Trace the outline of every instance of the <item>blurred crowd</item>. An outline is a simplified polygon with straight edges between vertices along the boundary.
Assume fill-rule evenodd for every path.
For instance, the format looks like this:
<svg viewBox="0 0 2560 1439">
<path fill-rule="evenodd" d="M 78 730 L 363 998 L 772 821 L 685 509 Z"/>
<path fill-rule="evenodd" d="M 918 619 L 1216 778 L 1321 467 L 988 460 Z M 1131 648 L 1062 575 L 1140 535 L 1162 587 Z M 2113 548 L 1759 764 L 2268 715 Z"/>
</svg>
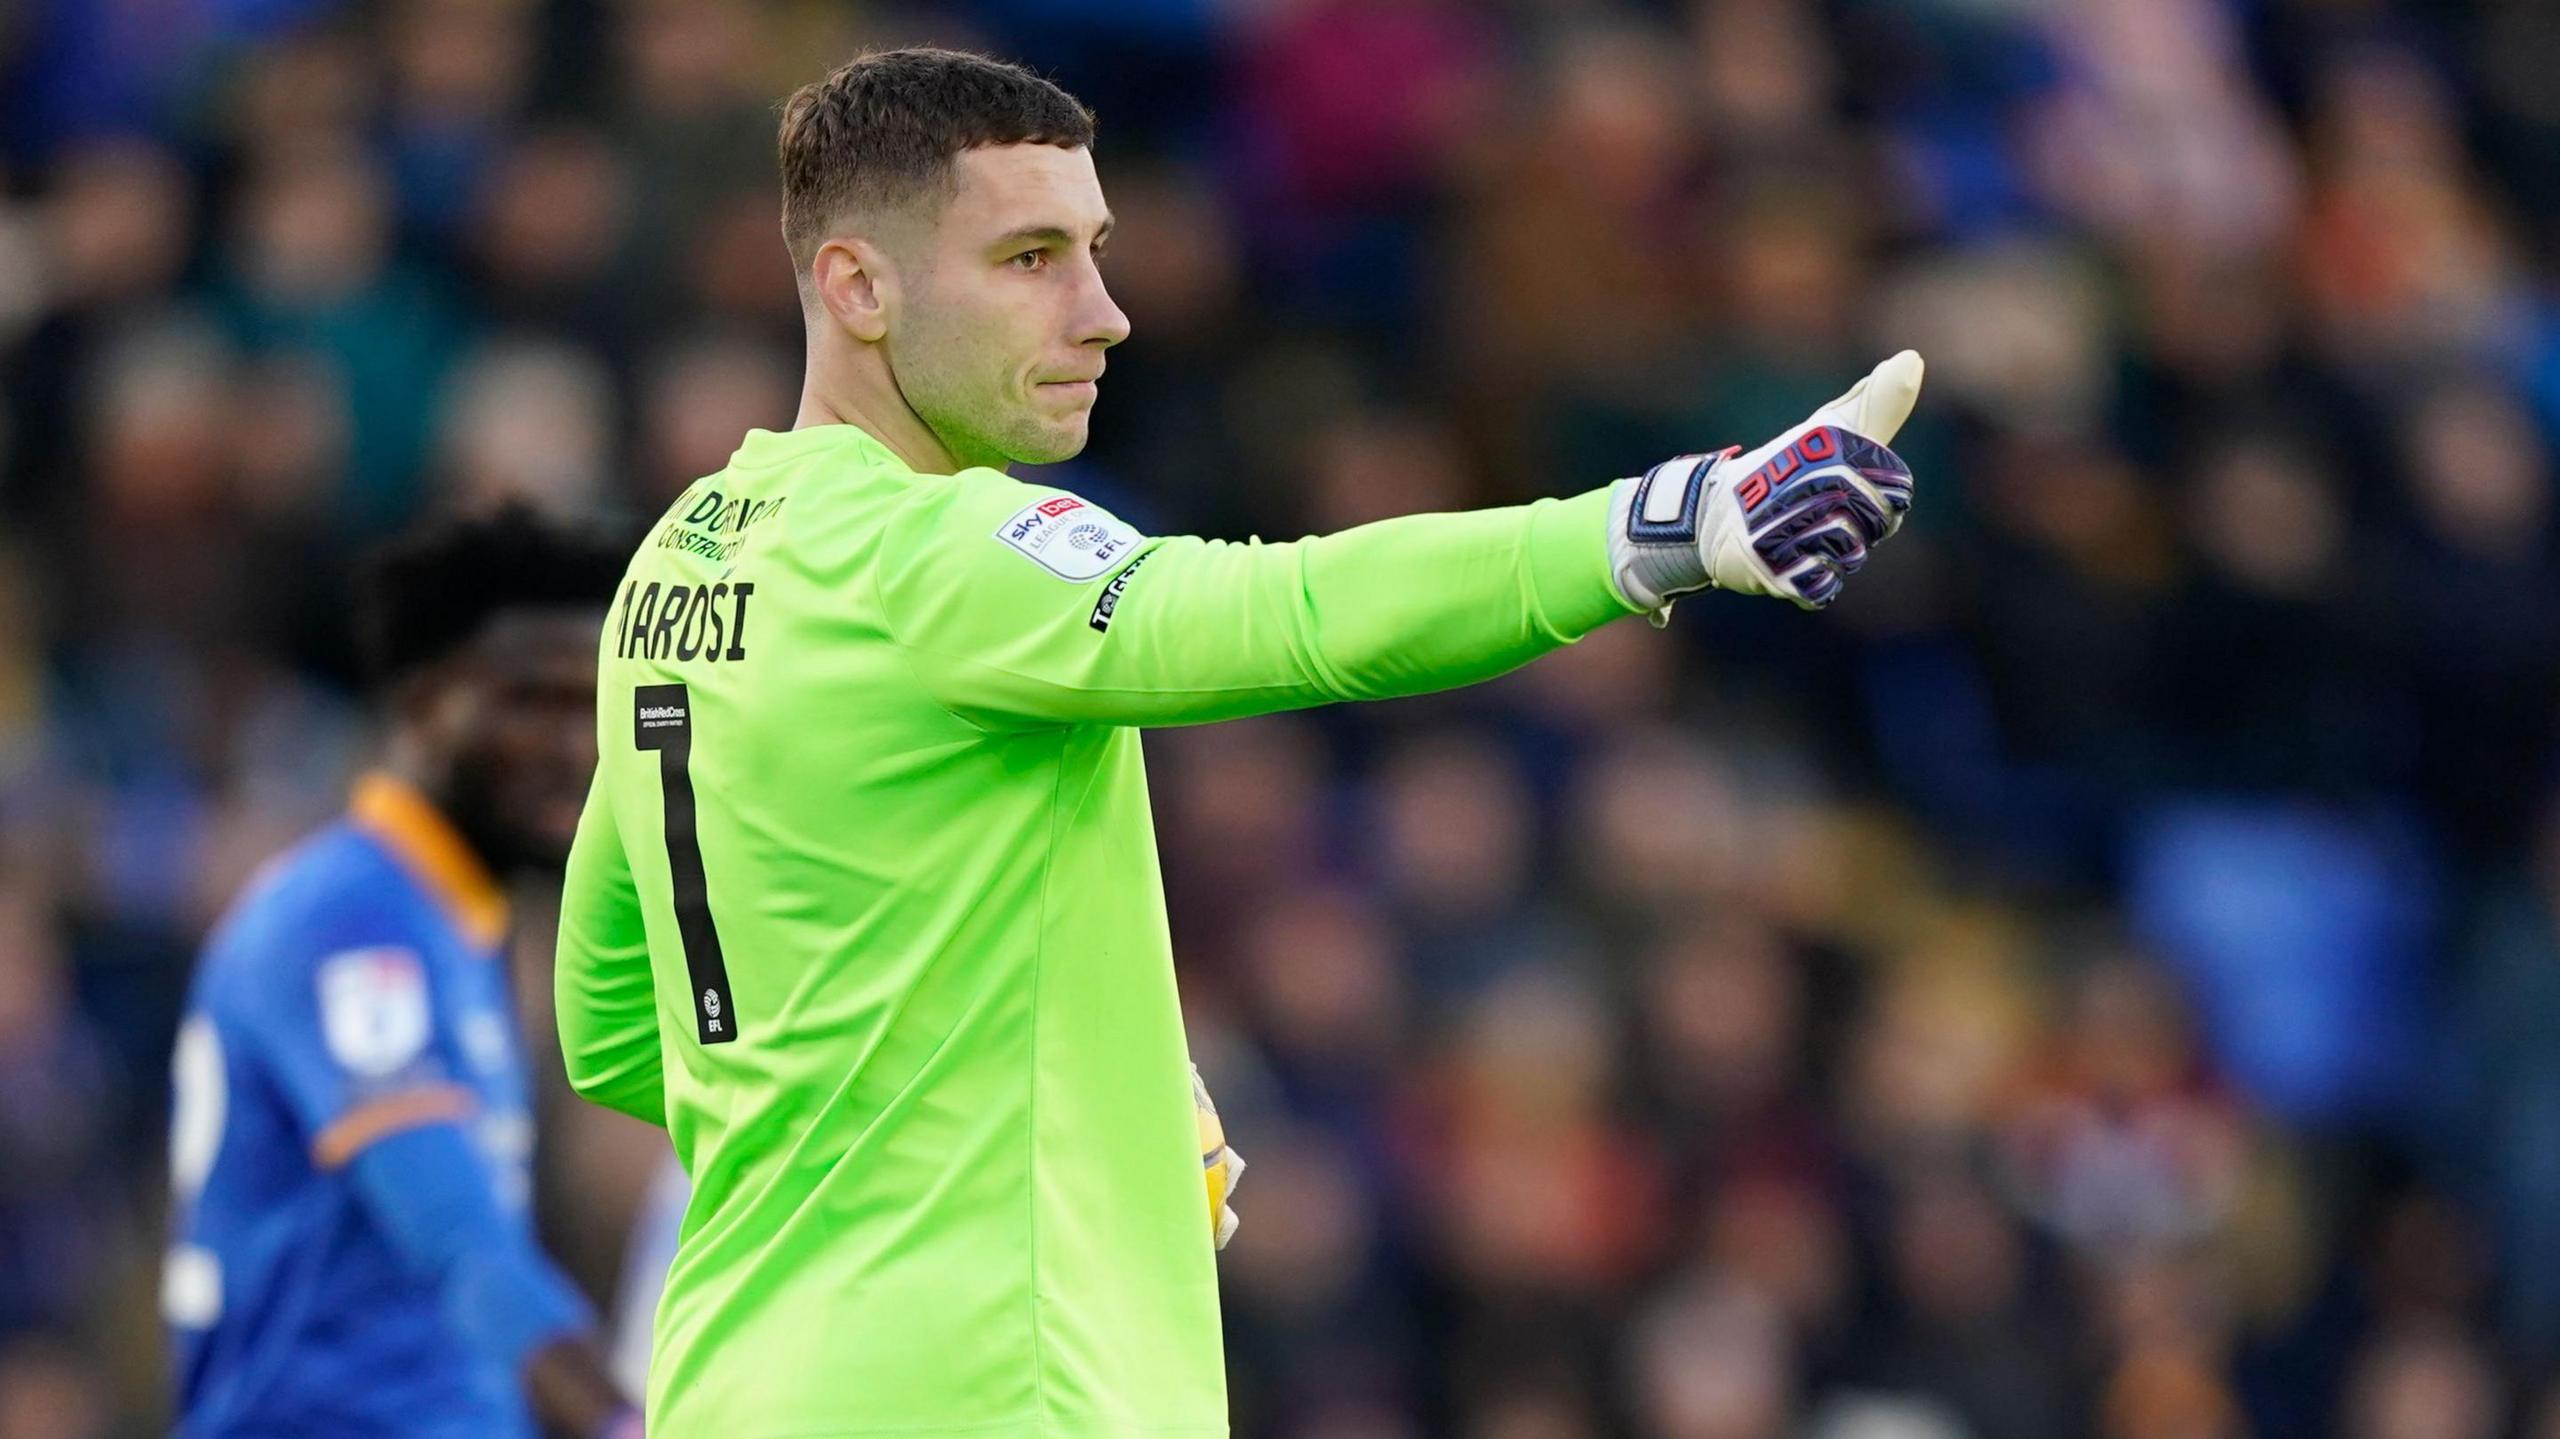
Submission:
<svg viewBox="0 0 2560 1439">
<path fill-rule="evenodd" d="M 0 13 L 0 1439 L 122 1439 L 162 1420 L 157 1282 L 167 1047 L 195 942 L 248 870 L 335 806 L 368 741 L 341 620 L 352 559 L 409 520 L 515 497 L 627 530 L 795 406 L 800 320 L 776 225 L 772 102 L 866 43 L 969 43 L 1037 64 L 1094 105 L 1119 233 L 1106 272 L 1136 331 L 1114 358 L 1089 453 L 1051 474 L 1153 531 L 1287 538 L 1396 514 L 1576 492 L 1680 451 L 1762 440 L 1903 345 L 1929 356 L 1929 391 L 1901 446 L 1922 480 L 1916 519 L 1829 614 L 1700 595 L 1665 633 L 1627 623 L 1480 691 L 1157 735 L 1149 743 L 1193 1045 L 1251 1169 L 1223 1265 L 1238 1439 L 2553 1439 L 2560 1434 L 2560 548 L 2560 10 L 2538 0 L 982 0 L 936 5 L 638 0 L 23 0 Z M 545 1111 L 548 1233 L 603 1297 L 659 1141 L 555 1091 Z M 520 904 L 527 1027 L 548 1031 L 545 897 Z"/>
</svg>

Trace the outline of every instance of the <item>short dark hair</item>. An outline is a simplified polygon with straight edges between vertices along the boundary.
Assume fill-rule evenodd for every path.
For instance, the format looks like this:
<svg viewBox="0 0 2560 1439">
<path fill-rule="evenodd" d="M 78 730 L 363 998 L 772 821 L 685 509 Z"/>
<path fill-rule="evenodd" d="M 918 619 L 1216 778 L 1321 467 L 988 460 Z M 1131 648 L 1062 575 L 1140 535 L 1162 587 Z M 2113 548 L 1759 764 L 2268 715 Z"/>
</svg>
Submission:
<svg viewBox="0 0 2560 1439">
<path fill-rule="evenodd" d="M 932 47 L 915 47 L 867 53 L 793 92 L 782 104 L 778 140 L 783 193 L 782 226 L 786 244 L 804 284 L 810 264 L 833 223 L 849 209 L 900 204 L 950 184 L 954 158 L 963 151 L 988 146 L 1038 142 L 1072 149 L 1090 146 L 1096 130 L 1093 113 L 1059 86 L 1023 67 L 983 55 Z"/>
<path fill-rule="evenodd" d="M 550 521 L 520 502 L 493 511 L 439 522 L 376 551 L 361 567 L 355 584 L 355 614 L 360 653 L 370 680 L 387 687 L 467 647 L 497 619 L 525 610 L 606 609 L 629 552 L 600 534 Z"/>
</svg>

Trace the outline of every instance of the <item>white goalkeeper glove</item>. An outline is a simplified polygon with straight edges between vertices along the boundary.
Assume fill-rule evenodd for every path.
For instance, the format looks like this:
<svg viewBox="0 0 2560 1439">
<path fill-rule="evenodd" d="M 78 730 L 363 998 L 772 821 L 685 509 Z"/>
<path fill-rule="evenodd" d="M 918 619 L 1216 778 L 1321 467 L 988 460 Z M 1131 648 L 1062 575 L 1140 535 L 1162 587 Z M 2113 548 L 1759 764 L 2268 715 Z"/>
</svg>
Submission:
<svg viewBox="0 0 2560 1439">
<path fill-rule="evenodd" d="M 1228 1201 L 1247 1164 L 1226 1142 L 1222 1123 L 1195 1062 L 1192 1067 L 1195 1106 L 1208 1206 L 1215 1247 L 1222 1251 L 1241 1223 Z"/>
<path fill-rule="evenodd" d="M 1679 456 L 1614 486 L 1610 539 L 1611 567 L 1622 592 L 1662 626 L 1676 597 L 1708 588 L 1782 596 L 1809 610 L 1827 606 L 1866 560 L 1869 547 L 1896 532 L 1913 499 L 1910 470 L 1887 446 L 1914 407 L 1925 367 L 1918 353 L 1906 350 L 1887 360 L 1851 389 L 1775 439 L 1750 452 Z"/>
</svg>

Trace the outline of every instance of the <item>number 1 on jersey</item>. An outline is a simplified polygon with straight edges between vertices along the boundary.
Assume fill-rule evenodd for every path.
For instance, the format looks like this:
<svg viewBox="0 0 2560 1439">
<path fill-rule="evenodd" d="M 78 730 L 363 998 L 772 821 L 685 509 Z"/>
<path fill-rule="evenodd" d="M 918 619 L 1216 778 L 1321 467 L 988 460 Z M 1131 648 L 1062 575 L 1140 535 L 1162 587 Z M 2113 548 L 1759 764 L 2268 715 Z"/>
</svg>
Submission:
<svg viewBox="0 0 2560 1439">
<path fill-rule="evenodd" d="M 664 816 L 664 834 L 675 909 L 693 997 L 699 1041 L 706 1045 L 733 1041 L 738 1034 L 724 957 L 711 911 L 698 836 L 695 797 L 690 774 L 692 728 L 688 686 L 676 683 L 638 686 L 635 690 L 635 741 L 637 749 L 659 754 Z"/>
</svg>

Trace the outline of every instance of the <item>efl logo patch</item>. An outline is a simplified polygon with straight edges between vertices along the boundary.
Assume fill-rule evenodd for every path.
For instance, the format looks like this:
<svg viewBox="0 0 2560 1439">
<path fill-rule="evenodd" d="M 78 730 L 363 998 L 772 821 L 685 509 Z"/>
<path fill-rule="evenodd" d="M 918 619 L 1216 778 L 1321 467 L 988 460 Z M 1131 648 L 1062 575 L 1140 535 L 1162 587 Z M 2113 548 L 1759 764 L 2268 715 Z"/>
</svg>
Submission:
<svg viewBox="0 0 2560 1439">
<path fill-rule="evenodd" d="M 413 950 L 386 946 L 340 952 L 321 961 L 316 973 L 323 1038 L 333 1058 L 350 1072 L 366 1078 L 387 1077 L 421 1055 L 433 1033 L 431 1004 L 423 962 Z"/>
<path fill-rule="evenodd" d="M 1144 537 L 1110 514 L 1074 496 L 1059 496 L 1024 507 L 1001 524 L 993 536 L 1064 580 L 1079 582 L 1093 580 L 1129 557 Z"/>
</svg>

